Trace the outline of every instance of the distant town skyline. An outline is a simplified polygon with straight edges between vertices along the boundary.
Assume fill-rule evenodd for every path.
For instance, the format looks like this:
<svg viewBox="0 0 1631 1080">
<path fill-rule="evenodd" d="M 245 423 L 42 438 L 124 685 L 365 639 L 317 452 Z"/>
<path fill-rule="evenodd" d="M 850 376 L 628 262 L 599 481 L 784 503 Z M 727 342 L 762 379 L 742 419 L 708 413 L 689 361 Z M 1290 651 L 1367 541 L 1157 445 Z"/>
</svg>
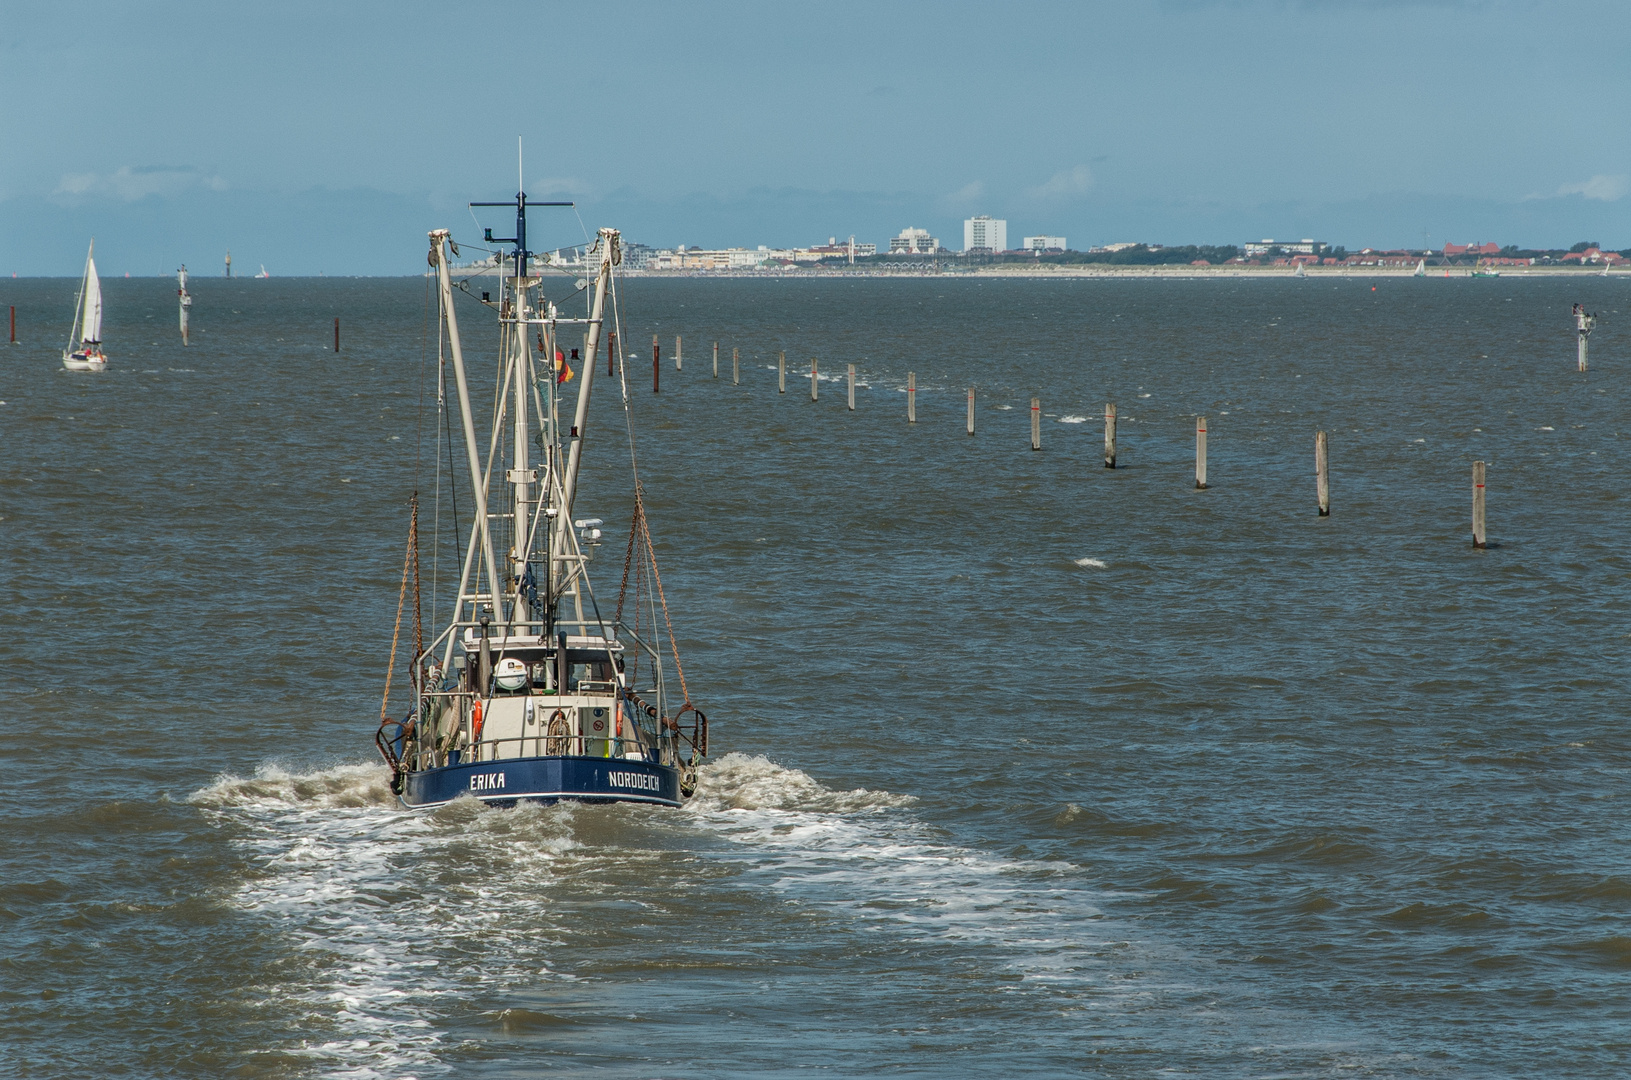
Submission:
<svg viewBox="0 0 1631 1080">
<path fill-rule="evenodd" d="M 793 246 L 851 234 L 882 245 L 910 225 L 951 246 L 975 214 L 1006 221 L 1015 237 L 1066 236 L 1077 249 L 1115 242 L 1234 244 L 1269 235 L 1323 236 L 1334 244 L 1425 247 L 1490 238 L 1537 248 L 1595 238 L 1612 248 L 1631 247 L 1631 148 L 1624 133 L 1631 60 L 1609 44 L 1631 37 L 1631 6 L 1613 3 L 1175 1 L 1158 5 L 1046 2 L 1004 5 L 832 2 L 793 6 L 544 3 L 531 8 L 368 1 L 223 8 L 185 0 L 161 8 L 92 1 L 15 8 L 0 27 L 0 87 L 12 104 L 0 122 L 0 274 L 74 274 L 92 235 L 111 274 L 217 265 L 229 246 L 241 265 L 285 274 L 414 272 L 429 227 L 479 237 L 467 201 L 509 197 L 520 182 L 533 197 L 577 203 L 534 219 L 535 247 L 566 246 L 609 224 L 652 246 Z M 470 107 L 472 91 L 492 84 L 510 39 L 537 57 L 517 75 L 530 97 L 525 110 Z M 973 23 L 982 26 L 982 67 L 950 75 Z M 526 139 L 524 179 L 517 178 L 516 136 Z"/>
</svg>

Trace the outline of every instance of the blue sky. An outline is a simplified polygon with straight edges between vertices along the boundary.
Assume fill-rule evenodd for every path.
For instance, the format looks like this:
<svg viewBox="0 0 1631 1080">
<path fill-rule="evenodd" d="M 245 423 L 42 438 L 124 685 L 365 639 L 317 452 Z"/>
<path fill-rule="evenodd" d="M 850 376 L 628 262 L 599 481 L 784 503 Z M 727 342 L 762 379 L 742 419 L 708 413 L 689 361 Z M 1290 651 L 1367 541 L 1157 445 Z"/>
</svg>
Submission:
<svg viewBox="0 0 1631 1080">
<path fill-rule="evenodd" d="M 241 273 L 416 273 L 429 227 L 477 235 L 466 201 L 510 197 L 516 185 L 515 136 L 524 135 L 529 196 L 577 199 L 580 211 L 536 220 L 533 247 L 571 243 L 607 224 L 646 244 L 801 245 L 836 235 L 881 242 L 911 224 L 960 247 L 962 217 L 981 212 L 1009 219 L 1009 236 L 1065 234 L 1073 247 L 1119 241 L 1234 243 L 1261 237 L 1313 236 L 1354 247 L 1478 241 L 1554 246 L 1585 239 L 1631 247 L 1630 3 L 1497 2 L 839 3 L 331 3 L 13 3 L 0 29 L 0 274 L 76 274 L 92 234 L 106 273 L 216 272 L 228 246 Z"/>
</svg>

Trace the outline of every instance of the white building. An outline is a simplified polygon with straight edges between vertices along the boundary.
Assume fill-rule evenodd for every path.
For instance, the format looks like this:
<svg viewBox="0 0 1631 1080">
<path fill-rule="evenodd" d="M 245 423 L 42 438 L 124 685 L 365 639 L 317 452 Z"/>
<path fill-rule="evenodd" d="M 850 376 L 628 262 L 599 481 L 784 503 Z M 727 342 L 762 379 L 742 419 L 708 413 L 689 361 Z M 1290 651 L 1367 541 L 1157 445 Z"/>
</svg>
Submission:
<svg viewBox="0 0 1631 1080">
<path fill-rule="evenodd" d="M 984 214 L 964 221 L 964 252 L 984 251 L 993 253 L 1007 251 L 1006 219 L 994 219 Z"/>
<path fill-rule="evenodd" d="M 890 241 L 890 254 L 934 254 L 940 247 L 939 241 L 926 230 L 913 227 L 908 227 Z"/>
<path fill-rule="evenodd" d="M 1320 255 L 1328 249 L 1328 244 L 1309 238 L 1304 238 L 1298 241 L 1277 241 L 1271 238 L 1266 238 L 1258 242 L 1248 242 L 1244 245 L 1245 255 L 1250 256 L 1261 256 L 1277 254 L 1299 254 Z"/>
<path fill-rule="evenodd" d="M 1034 236 L 1023 238 L 1023 250 L 1034 252 L 1040 252 L 1053 250 L 1062 251 L 1067 250 L 1066 238 L 1062 236 Z"/>
</svg>

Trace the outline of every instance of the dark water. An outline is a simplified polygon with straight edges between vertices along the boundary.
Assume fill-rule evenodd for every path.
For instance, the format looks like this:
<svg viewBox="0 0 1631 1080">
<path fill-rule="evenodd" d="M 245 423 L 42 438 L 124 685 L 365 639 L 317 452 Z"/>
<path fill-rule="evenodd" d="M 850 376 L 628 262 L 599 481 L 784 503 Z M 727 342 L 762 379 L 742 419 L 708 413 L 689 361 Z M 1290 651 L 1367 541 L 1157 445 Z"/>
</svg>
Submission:
<svg viewBox="0 0 1631 1080">
<path fill-rule="evenodd" d="M 8 679 L 0 856 L 0 1073 L 17 1076 L 1061 1076 L 1609 1076 L 1631 1068 L 1631 945 L 1626 652 L 1627 282 L 1499 281 L 909 282 L 628 282 L 624 336 L 636 358 L 663 335 L 663 392 L 634 364 L 642 468 L 692 693 L 714 715 L 717 759 L 689 808 L 395 809 L 369 745 L 390 640 L 416 446 L 428 460 L 433 431 L 418 415 L 427 299 L 423 281 L 195 281 L 194 347 L 180 349 L 167 282 L 107 283 L 107 373 L 61 371 L 73 282 L 7 282 L 26 344 L 0 355 L 0 658 Z M 616 537 L 629 509 L 615 394 L 601 393 L 585 501 Z M 1489 461 L 1491 549 L 1471 549 L 1469 464 Z M 1580 298 L 1602 314 L 1589 375 L 1575 373 L 1569 303 Z M 1334 516 L 1314 516 L 1313 431 L 1331 431 Z M 854 360 L 863 374 L 853 415 L 836 380 L 811 404 L 804 364 L 814 354 L 832 377 Z M 1104 400 L 1121 406 L 1121 470 L 1099 465 Z M 1192 488 L 1194 414 L 1210 417 L 1210 491 Z M 492 346 L 482 311 L 466 311 L 466 338 L 487 383 Z M 1044 452 L 1028 450 L 1028 400 L 1043 399 Z M 963 387 L 980 387 L 979 435 L 963 434 Z M 906 371 L 921 387 L 917 427 L 903 423 Z M 789 393 L 775 394 L 775 350 L 789 352 Z M 685 372 L 669 364 L 674 333 L 687 335 Z M 742 386 L 729 384 L 731 346 L 744 351 Z M 327 351 L 338 314 L 346 351 Z M 614 590 L 616 553 L 596 573 Z"/>
</svg>

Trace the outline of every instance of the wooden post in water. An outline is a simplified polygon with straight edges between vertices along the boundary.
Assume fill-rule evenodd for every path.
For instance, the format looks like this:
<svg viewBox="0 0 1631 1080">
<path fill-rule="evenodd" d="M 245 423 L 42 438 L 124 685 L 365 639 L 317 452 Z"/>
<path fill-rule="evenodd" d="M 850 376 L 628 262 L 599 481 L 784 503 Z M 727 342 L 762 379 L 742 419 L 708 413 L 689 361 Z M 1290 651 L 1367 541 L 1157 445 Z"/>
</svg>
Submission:
<svg viewBox="0 0 1631 1080">
<path fill-rule="evenodd" d="M 778 355 L 778 393 L 786 393 L 786 368 L 785 351 L 780 351 Z"/>
<path fill-rule="evenodd" d="M 1038 452 L 1041 448 L 1040 407 L 1039 398 L 1032 397 L 1031 402 L 1031 449 Z"/>
<path fill-rule="evenodd" d="M 1195 468 L 1196 486 L 1198 490 L 1207 488 L 1207 429 L 1205 417 L 1197 417 L 1196 428 L 1196 464 Z"/>
<path fill-rule="evenodd" d="M 915 395 L 916 391 L 915 380 L 915 372 L 909 372 L 907 384 L 907 406 L 908 420 L 909 424 L 915 424 Z"/>
<path fill-rule="evenodd" d="M 1106 468 L 1114 469 L 1116 465 L 1117 450 L 1116 443 L 1117 408 L 1112 402 L 1105 405 L 1104 462 Z"/>
<path fill-rule="evenodd" d="M 657 335 L 653 336 L 652 352 L 653 358 L 652 362 L 653 366 L 653 390 L 654 394 L 660 392 L 660 346 Z"/>
<path fill-rule="evenodd" d="M 1316 467 L 1318 515 L 1323 517 L 1330 515 L 1330 500 L 1328 470 L 1328 448 L 1327 433 L 1322 430 L 1316 433 Z"/>
<path fill-rule="evenodd" d="M 713 378 L 718 379 L 719 363 L 719 346 L 717 341 L 713 341 Z"/>
<path fill-rule="evenodd" d="M 1485 548 L 1487 539 L 1485 524 L 1486 463 L 1480 460 L 1473 463 L 1472 470 L 1473 492 L 1473 547 L 1481 549 Z"/>
<path fill-rule="evenodd" d="M 17 345 L 15 329 L 15 305 L 10 305 L 10 344 Z"/>
<path fill-rule="evenodd" d="M 971 436 L 975 435 L 975 393 L 974 388 L 970 387 L 967 392 L 967 419 L 966 424 L 967 434 Z"/>
<path fill-rule="evenodd" d="M 739 348 L 734 346 L 732 351 L 733 365 L 733 385 L 739 385 L 740 380 L 739 375 Z"/>
<path fill-rule="evenodd" d="M 852 362 L 847 368 L 848 411 L 854 411 L 855 407 L 855 366 Z"/>
<path fill-rule="evenodd" d="M 675 359 L 676 365 L 676 371 L 681 371 L 683 368 L 682 360 L 683 356 L 682 347 L 682 336 L 677 334 L 676 339 Z"/>
<path fill-rule="evenodd" d="M 340 351 L 340 322 L 339 317 L 334 317 L 334 342 L 333 351 L 337 353 Z"/>
<path fill-rule="evenodd" d="M 816 358 L 811 358 L 810 388 L 811 400 L 815 402 L 818 398 L 817 382 L 818 378 L 817 362 Z"/>
<path fill-rule="evenodd" d="M 1577 325 L 1578 355 L 1578 371 L 1582 373 L 1588 371 L 1587 357 L 1589 337 L 1595 325 L 1595 316 L 1586 312 L 1583 305 L 1575 302 L 1573 310 Z"/>
<path fill-rule="evenodd" d="M 608 372 L 608 377 L 613 377 L 616 373 L 617 341 L 617 335 L 614 330 L 608 334 L 607 342 Z"/>
</svg>

